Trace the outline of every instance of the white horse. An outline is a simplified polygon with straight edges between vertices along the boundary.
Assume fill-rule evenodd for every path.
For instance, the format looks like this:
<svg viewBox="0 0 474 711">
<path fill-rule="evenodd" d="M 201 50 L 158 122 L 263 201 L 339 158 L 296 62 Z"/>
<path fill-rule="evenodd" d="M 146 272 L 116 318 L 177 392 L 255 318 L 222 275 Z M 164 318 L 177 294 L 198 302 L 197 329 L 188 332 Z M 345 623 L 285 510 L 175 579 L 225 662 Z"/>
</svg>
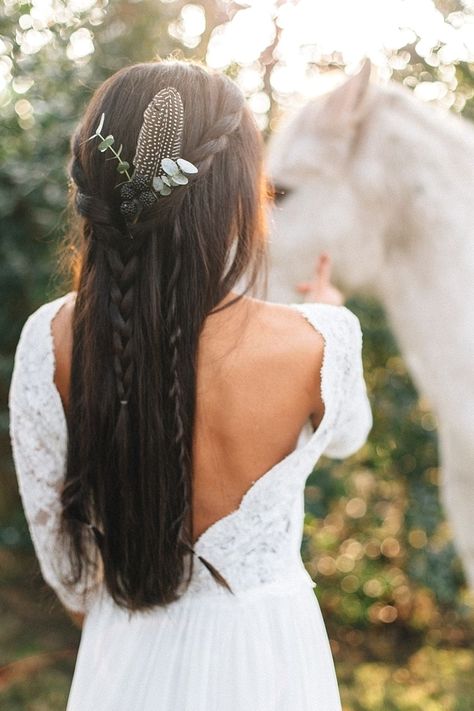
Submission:
<svg viewBox="0 0 474 711">
<path fill-rule="evenodd" d="M 283 120 L 268 141 L 267 171 L 276 188 L 284 191 L 270 214 L 270 251 L 269 300 L 284 302 L 296 301 L 295 283 L 310 280 L 316 256 L 324 249 L 332 256 L 336 283 L 348 294 L 363 293 L 376 296 L 383 305 L 417 387 L 428 399 L 438 421 L 442 473 L 441 490 L 442 500 L 470 586 L 474 589 L 474 127 L 463 117 L 418 101 L 410 90 L 394 82 L 382 87 L 370 81 L 370 64 L 367 60 L 360 71 L 328 94 L 311 100 Z"/>
</svg>

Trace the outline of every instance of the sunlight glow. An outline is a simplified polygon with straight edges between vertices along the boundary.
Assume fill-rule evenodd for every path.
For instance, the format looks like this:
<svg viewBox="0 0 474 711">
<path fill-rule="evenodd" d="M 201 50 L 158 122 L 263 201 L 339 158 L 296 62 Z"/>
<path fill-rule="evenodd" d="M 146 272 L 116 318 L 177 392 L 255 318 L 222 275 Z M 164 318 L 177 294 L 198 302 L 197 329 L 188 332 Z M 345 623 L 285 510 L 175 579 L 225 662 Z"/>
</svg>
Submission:
<svg viewBox="0 0 474 711">
<path fill-rule="evenodd" d="M 206 19 L 204 9 L 202 5 L 188 3 L 184 5 L 181 9 L 178 21 L 170 23 L 168 31 L 171 36 L 177 38 L 187 47 L 192 48 L 197 46 L 201 40 L 201 37 L 205 30 L 206 26 Z"/>
<path fill-rule="evenodd" d="M 391 73 L 390 54 L 415 41 L 418 53 L 434 64 L 438 61 L 448 64 L 456 60 L 474 61 L 474 17 L 462 12 L 453 12 L 445 19 L 432 0 L 336 0 L 300 0 L 296 3 L 288 1 L 279 6 L 276 0 L 248 0 L 227 24 L 218 27 L 212 32 L 206 60 L 211 66 L 222 69 L 236 62 L 245 66 L 254 64 L 260 54 L 274 39 L 273 17 L 280 29 L 280 37 L 274 55 L 277 60 L 271 79 L 274 90 L 279 94 L 305 93 L 313 94 L 315 90 L 315 78 L 308 68 L 311 63 L 319 64 L 336 53 L 339 65 L 345 65 L 350 73 L 357 68 L 363 58 L 367 55 L 379 69 L 381 78 L 388 79 Z M 411 59 L 407 51 L 404 65 Z M 435 56 L 433 49 L 441 47 Z M 431 93 L 441 91 L 437 86 Z"/>
<path fill-rule="evenodd" d="M 86 58 L 94 52 L 94 46 L 91 32 L 85 28 L 80 28 L 71 35 L 67 51 L 67 55 L 70 59 L 75 60 Z"/>
<path fill-rule="evenodd" d="M 427 65 L 437 67 L 438 82 L 421 81 L 416 91 L 420 98 L 453 104 L 456 81 L 449 73 L 455 61 L 474 62 L 474 0 L 463 0 L 463 11 L 458 10 L 444 16 L 430 0 L 234 0 L 232 18 L 214 28 L 210 36 L 205 60 L 210 67 L 224 69 L 238 65 L 233 75 L 248 98 L 252 98 L 252 107 L 261 127 L 265 124 L 268 102 L 266 95 L 269 82 L 275 99 L 281 105 L 294 101 L 296 97 L 314 96 L 329 90 L 326 65 L 343 67 L 349 74 L 356 72 L 364 56 L 370 58 L 381 81 L 388 81 L 394 70 L 403 71 L 413 59 L 408 48 L 410 44 Z M 34 55 L 54 40 L 59 24 L 69 38 L 67 57 L 78 65 L 89 62 L 95 50 L 93 28 L 105 21 L 109 0 L 31 0 L 21 6 L 15 39 L 22 55 Z M 206 0 L 176 4 L 175 14 L 167 7 L 168 34 L 187 49 L 198 48 L 206 32 L 206 18 L 210 23 L 213 11 Z M 14 74 L 9 56 L 13 50 L 12 42 L 3 36 L 0 40 L 0 94 L 10 85 Z M 17 9 L 21 0 L 2 0 L 6 17 Z M 29 86 L 25 83 L 15 86 L 16 94 L 27 93 Z M 156 0 L 157 5 L 171 6 L 175 0 Z M 223 8 L 228 0 L 222 0 Z"/>
<path fill-rule="evenodd" d="M 207 63 L 213 68 L 224 68 L 232 62 L 237 62 L 245 65 L 254 62 L 259 56 L 262 50 L 272 42 L 275 34 L 275 30 L 271 14 L 266 7 L 269 3 L 263 2 L 254 7 L 246 8 L 237 12 L 229 23 L 220 26 L 215 29 L 211 36 L 207 53 Z"/>
</svg>

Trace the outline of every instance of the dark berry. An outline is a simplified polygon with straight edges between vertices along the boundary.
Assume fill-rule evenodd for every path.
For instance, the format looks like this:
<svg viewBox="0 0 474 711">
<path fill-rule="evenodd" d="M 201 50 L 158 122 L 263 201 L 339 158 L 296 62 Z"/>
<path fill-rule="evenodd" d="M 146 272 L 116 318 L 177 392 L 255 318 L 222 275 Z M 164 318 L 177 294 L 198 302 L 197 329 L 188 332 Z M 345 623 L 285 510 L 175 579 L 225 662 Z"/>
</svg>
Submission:
<svg viewBox="0 0 474 711">
<path fill-rule="evenodd" d="M 135 196 L 135 190 L 133 186 L 128 182 L 121 187 L 121 197 L 123 201 L 128 201 L 132 200 Z"/>
<path fill-rule="evenodd" d="M 149 186 L 149 182 L 146 177 L 142 175 L 137 174 L 132 177 L 131 183 L 137 192 L 145 191 Z"/>
<path fill-rule="evenodd" d="M 157 198 L 156 194 L 151 190 L 147 190 L 140 193 L 139 198 L 138 198 L 144 207 L 149 207 L 153 205 Z"/>
<path fill-rule="evenodd" d="M 135 200 L 122 202 L 120 206 L 120 210 L 122 214 L 125 218 L 131 218 L 135 216 L 137 212 L 138 208 L 138 202 L 134 199 Z"/>
</svg>

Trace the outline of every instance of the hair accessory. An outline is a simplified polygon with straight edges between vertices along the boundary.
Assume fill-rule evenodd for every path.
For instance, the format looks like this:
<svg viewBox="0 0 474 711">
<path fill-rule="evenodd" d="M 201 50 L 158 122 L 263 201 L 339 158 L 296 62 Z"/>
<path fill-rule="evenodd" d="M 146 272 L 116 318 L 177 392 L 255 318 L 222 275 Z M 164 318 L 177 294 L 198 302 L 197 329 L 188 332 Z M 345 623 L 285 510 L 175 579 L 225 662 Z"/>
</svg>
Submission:
<svg viewBox="0 0 474 711">
<path fill-rule="evenodd" d="M 143 114 L 144 118 L 139 133 L 135 154 L 133 160 L 134 172 L 131 177 L 129 173 L 130 164 L 121 158 L 122 144 L 116 152 L 113 146 L 115 139 L 111 133 L 105 137 L 101 134 L 106 115 L 102 113 L 96 132 L 86 140 L 98 137 L 102 140 L 98 146 L 99 151 L 104 152 L 109 149 L 118 161 L 117 169 L 119 173 L 126 175 L 127 181 L 121 184 L 121 199 L 120 210 L 126 221 L 136 222 L 142 210 L 153 205 L 159 195 L 168 196 L 174 187 L 183 186 L 189 182 L 187 176 L 198 172 L 197 167 L 190 162 L 179 157 L 182 139 L 184 112 L 181 94 L 173 87 L 169 86 L 159 91 L 148 104 Z"/>
<path fill-rule="evenodd" d="M 173 87 L 167 87 L 156 94 L 146 108 L 143 115 L 144 119 L 139 133 L 135 155 L 133 161 L 136 172 L 151 182 L 162 159 L 166 157 L 173 159 L 178 158 L 181 146 L 183 128 L 184 112 L 182 100 L 178 91 Z"/>
</svg>

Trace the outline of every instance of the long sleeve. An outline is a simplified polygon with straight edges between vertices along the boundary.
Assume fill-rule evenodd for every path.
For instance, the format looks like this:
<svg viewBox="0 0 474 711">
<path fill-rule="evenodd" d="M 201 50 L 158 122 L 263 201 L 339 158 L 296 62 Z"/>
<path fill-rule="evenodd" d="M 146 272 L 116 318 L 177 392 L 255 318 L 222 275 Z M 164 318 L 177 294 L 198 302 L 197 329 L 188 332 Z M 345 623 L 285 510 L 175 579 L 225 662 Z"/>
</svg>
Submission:
<svg viewBox="0 0 474 711">
<path fill-rule="evenodd" d="M 341 373 L 337 389 L 337 416 L 334 425 L 332 435 L 323 453 L 328 457 L 339 458 L 344 458 L 356 452 L 365 442 L 373 424 L 373 420 L 363 372 L 362 355 L 362 334 L 359 320 L 348 308 L 342 307 L 339 312 L 340 316 L 337 334 L 339 356 L 338 365 Z"/>
<path fill-rule="evenodd" d="M 14 365 L 9 394 L 10 436 L 14 463 L 21 497 L 32 540 L 44 579 L 54 590 L 63 604 L 69 609 L 76 612 L 85 612 L 94 587 L 87 589 L 81 582 L 73 590 L 63 583 L 63 575 L 69 576 L 70 566 L 66 549 L 59 533 L 61 510 L 60 495 L 64 477 L 67 447 L 67 427 L 60 396 L 54 384 L 54 351 L 50 325 L 52 318 L 64 300 L 64 296 L 40 307 L 28 317 L 22 329 L 15 354 Z"/>
</svg>

